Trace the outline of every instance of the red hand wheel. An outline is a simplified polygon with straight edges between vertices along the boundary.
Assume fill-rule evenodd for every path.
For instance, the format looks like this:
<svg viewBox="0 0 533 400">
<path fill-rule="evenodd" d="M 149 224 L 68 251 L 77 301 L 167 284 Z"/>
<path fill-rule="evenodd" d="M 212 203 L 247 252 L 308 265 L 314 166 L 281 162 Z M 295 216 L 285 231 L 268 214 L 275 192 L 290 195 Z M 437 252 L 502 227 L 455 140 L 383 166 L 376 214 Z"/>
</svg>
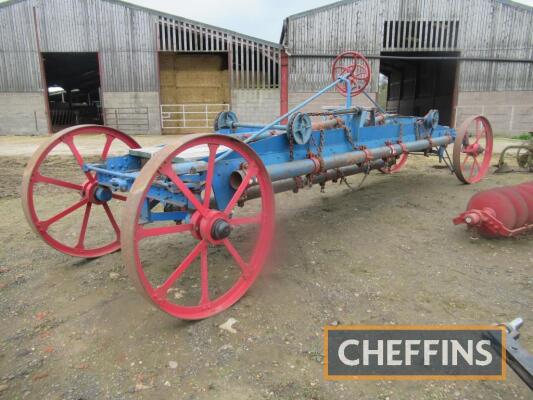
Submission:
<svg viewBox="0 0 533 400">
<path fill-rule="evenodd" d="M 353 97 L 361 93 L 369 84 L 371 77 L 371 69 L 368 60 L 360 53 L 353 51 L 349 51 L 342 53 L 335 58 L 332 68 L 332 78 L 334 81 L 343 75 L 350 81 L 351 87 L 349 95 Z M 336 85 L 336 90 L 344 96 L 348 96 L 346 82 L 342 82 Z"/>
</svg>

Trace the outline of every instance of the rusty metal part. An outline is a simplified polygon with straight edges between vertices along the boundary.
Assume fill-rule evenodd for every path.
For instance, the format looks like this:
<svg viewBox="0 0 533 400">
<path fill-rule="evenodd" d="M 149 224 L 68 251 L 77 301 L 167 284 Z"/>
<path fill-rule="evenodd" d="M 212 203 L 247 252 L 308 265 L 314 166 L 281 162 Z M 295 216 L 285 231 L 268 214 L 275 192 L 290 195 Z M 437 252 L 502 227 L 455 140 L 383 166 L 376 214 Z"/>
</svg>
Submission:
<svg viewBox="0 0 533 400">
<path fill-rule="evenodd" d="M 322 121 L 315 121 L 312 123 L 312 127 L 313 131 L 318 131 L 323 130 L 334 129 L 343 126 L 343 122 L 342 119 L 338 118 L 331 118 L 333 119 L 329 119 Z"/>
<path fill-rule="evenodd" d="M 529 132 L 531 136 L 529 140 L 519 145 L 514 145 L 508 146 L 504 148 L 501 154 L 498 162 L 497 169 L 494 173 L 517 172 L 533 172 L 533 132 Z M 516 161 L 518 168 L 510 167 L 505 161 L 506 153 L 512 150 L 516 150 Z"/>
<path fill-rule="evenodd" d="M 274 182 L 272 186 L 275 194 L 291 190 L 294 191 L 310 184 L 321 184 L 326 182 L 345 178 L 349 176 L 370 171 L 370 170 L 382 168 L 386 163 L 381 159 L 371 162 L 367 165 L 353 165 L 340 168 L 332 169 L 320 174 L 313 174 L 311 182 L 309 179 L 309 175 L 305 178 L 299 177 L 297 181 L 292 178 L 282 180 Z M 247 199 L 253 199 L 258 197 L 259 189 L 255 186 L 251 185 L 246 192 Z M 299 187 L 298 182 L 303 182 Z"/>
</svg>

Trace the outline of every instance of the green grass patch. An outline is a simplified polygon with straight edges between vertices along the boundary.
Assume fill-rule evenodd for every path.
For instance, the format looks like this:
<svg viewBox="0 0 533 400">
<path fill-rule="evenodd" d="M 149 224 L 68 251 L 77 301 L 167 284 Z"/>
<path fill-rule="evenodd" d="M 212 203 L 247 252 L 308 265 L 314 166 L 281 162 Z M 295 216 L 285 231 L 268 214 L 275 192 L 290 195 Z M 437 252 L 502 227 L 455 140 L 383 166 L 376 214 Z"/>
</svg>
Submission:
<svg viewBox="0 0 533 400">
<path fill-rule="evenodd" d="M 532 137 L 530 133 L 525 133 L 518 135 L 510 137 L 513 139 L 520 140 L 528 140 Z"/>
</svg>

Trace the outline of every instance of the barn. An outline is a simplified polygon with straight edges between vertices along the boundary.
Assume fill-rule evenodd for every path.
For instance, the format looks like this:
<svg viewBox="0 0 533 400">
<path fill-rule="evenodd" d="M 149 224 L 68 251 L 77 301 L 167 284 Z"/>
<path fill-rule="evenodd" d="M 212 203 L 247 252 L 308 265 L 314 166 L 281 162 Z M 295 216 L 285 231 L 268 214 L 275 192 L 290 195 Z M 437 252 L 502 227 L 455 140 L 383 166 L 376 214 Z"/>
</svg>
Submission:
<svg viewBox="0 0 533 400">
<path fill-rule="evenodd" d="M 283 113 L 331 81 L 331 64 L 334 57 L 345 50 L 359 50 L 370 60 L 373 74 L 368 93 L 391 113 L 422 115 L 432 108 L 439 108 L 442 123 L 453 126 L 471 115 L 482 114 L 489 118 L 496 133 L 517 133 L 533 130 L 533 8 L 505 0 L 346 0 L 290 16 L 284 20 L 279 44 L 115 0 L 11 0 L 0 5 L 0 134 L 47 134 L 75 124 L 102 123 L 130 133 L 177 134 L 210 130 L 216 113 L 230 109 L 237 113 L 241 121 L 266 122 Z M 342 97 L 332 90 L 306 109 L 342 104 Z M 371 105 L 369 98 L 358 96 L 355 103 Z"/>
<path fill-rule="evenodd" d="M 0 5 L 0 134 L 47 134 L 71 125 L 87 123 L 102 123 L 130 133 L 186 133 L 209 130 L 217 112 L 231 108 L 245 118 L 257 121 L 267 121 L 279 114 L 280 45 L 209 25 L 114 0 L 12 0 Z"/>
<path fill-rule="evenodd" d="M 432 108 L 440 109 L 441 122 L 452 126 L 473 114 L 482 114 L 488 117 L 497 133 L 533 131 L 533 8 L 505 0 L 346 0 L 285 18 L 281 42 L 288 56 L 287 90 L 282 91 L 290 107 L 331 81 L 331 59 L 347 49 L 357 50 L 365 54 L 371 63 L 373 74 L 369 91 L 372 98 L 376 99 L 380 82 L 387 90 L 379 90 L 381 103 L 389 111 L 409 115 L 422 115 Z M 339 94 L 332 92 L 319 100 L 321 104 L 340 104 Z M 366 98 L 359 96 L 356 100 L 363 104 L 370 104 Z"/>
</svg>

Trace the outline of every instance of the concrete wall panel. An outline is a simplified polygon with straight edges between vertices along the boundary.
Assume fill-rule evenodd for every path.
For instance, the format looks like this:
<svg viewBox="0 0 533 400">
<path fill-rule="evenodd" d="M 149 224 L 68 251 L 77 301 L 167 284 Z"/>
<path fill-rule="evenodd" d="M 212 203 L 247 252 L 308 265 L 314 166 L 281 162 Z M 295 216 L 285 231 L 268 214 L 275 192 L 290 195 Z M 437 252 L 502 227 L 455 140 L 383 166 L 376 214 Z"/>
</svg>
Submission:
<svg viewBox="0 0 533 400">
<path fill-rule="evenodd" d="M 279 116 L 280 108 L 280 89 L 270 89 L 266 90 L 232 90 L 232 110 L 237 113 L 240 122 L 248 122 L 267 123 L 272 121 Z"/>
<path fill-rule="evenodd" d="M 493 128 L 494 134 L 521 133 L 533 130 L 533 91 L 506 91 L 504 92 L 460 92 L 458 98 L 456 110 L 456 123 L 459 124 L 465 119 L 470 116 L 479 114 L 484 115 L 489 119 Z"/>
<path fill-rule="evenodd" d="M 106 114 L 105 124 L 116 128 L 130 134 L 161 134 L 159 96 L 159 92 L 104 92 L 103 97 L 104 110 Z"/>
<path fill-rule="evenodd" d="M 35 93 L 0 93 L 0 135 L 40 135 L 48 133 L 48 126 L 44 98 L 41 92 Z"/>
</svg>

